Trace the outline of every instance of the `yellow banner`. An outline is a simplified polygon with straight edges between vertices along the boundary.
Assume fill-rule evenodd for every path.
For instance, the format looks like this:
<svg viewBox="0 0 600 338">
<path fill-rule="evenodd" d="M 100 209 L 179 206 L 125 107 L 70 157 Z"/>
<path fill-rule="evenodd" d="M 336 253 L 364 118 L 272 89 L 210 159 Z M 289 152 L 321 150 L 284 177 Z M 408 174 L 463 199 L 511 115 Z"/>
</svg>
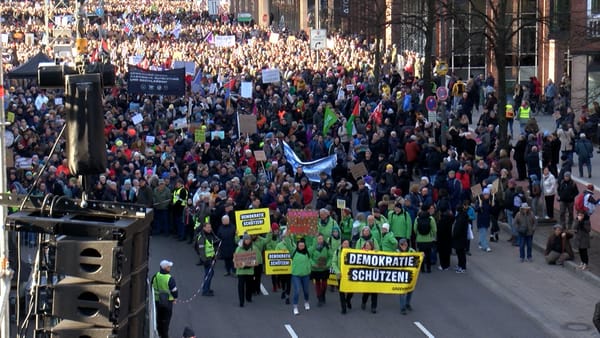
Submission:
<svg viewBox="0 0 600 338">
<path fill-rule="evenodd" d="M 270 275 L 291 274 L 291 263 L 292 261 L 290 253 L 286 250 L 265 250 L 265 274 Z"/>
<path fill-rule="evenodd" d="M 419 252 L 405 253 L 399 253 L 350 249 L 343 249 L 341 256 L 341 269 L 340 292 L 365 293 L 404 294 L 414 290 L 418 277 L 423 258 L 423 253 Z"/>
<path fill-rule="evenodd" d="M 236 225 L 237 235 L 242 236 L 246 232 L 251 235 L 254 234 L 262 234 L 267 233 L 271 231 L 270 217 L 268 208 L 263 208 L 259 209 L 254 209 L 235 211 Z"/>
</svg>

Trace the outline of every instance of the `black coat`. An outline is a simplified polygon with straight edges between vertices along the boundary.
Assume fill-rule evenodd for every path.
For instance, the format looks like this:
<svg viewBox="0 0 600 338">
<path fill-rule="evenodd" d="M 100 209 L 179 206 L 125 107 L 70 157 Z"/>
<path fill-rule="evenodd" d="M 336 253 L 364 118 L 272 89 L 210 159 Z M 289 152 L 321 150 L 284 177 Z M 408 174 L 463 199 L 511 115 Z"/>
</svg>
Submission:
<svg viewBox="0 0 600 338">
<path fill-rule="evenodd" d="M 466 211 L 460 211 L 456 217 L 452 231 L 452 244 L 453 248 L 458 249 L 466 249 L 468 244 L 468 229 L 470 220 L 468 215 Z"/>
<path fill-rule="evenodd" d="M 236 231 L 236 228 L 234 224 L 230 223 L 229 225 L 220 225 L 218 232 L 218 236 L 221 240 L 220 255 L 221 258 L 232 258 L 234 253 L 237 246 L 237 243 L 235 235 Z"/>
</svg>

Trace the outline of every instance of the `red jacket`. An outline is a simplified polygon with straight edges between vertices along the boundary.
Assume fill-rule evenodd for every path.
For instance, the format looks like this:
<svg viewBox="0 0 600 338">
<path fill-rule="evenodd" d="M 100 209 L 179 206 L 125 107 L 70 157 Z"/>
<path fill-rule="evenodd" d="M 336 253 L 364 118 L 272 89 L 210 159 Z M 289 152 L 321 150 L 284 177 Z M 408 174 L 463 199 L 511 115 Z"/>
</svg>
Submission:
<svg viewBox="0 0 600 338">
<path fill-rule="evenodd" d="M 406 158 L 407 162 L 413 162 L 417 160 L 420 151 L 420 147 L 418 143 L 415 141 L 409 141 L 409 142 L 405 144 L 405 148 Z"/>
<path fill-rule="evenodd" d="M 309 205 L 312 203 L 313 197 L 313 191 L 310 185 L 310 184 L 311 183 L 307 184 L 306 185 L 301 191 L 303 201 L 302 201 L 304 206 Z"/>
</svg>

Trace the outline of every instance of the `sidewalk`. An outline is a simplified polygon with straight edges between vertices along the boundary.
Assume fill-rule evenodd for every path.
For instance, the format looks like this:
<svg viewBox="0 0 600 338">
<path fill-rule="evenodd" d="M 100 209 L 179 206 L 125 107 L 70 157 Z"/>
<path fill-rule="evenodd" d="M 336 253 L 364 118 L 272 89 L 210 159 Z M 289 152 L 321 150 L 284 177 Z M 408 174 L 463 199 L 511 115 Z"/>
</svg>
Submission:
<svg viewBox="0 0 600 338">
<path fill-rule="evenodd" d="M 575 254 L 574 260 L 565 262 L 564 267 L 574 274 L 578 277 L 592 283 L 597 287 L 600 288 L 600 235 L 594 232 L 591 236 L 591 247 L 588 251 L 589 257 L 589 261 L 588 270 L 583 271 L 576 268 L 580 261 L 579 255 L 574 246 Z M 537 229 L 533 237 L 533 247 L 541 254 L 536 257 L 542 257 L 545 251 L 548 236 L 553 232 L 553 225 L 538 225 Z M 499 222 L 501 229 L 506 236 L 500 238 L 500 242 L 505 241 L 510 235 L 510 228 L 506 222 Z M 573 244 L 573 239 L 571 243 Z"/>
</svg>

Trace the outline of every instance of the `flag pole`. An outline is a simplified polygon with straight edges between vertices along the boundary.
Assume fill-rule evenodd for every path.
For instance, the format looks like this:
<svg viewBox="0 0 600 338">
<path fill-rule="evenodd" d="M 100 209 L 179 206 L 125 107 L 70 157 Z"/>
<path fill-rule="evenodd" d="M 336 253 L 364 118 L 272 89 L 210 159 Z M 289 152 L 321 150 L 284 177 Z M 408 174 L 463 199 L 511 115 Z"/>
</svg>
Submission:
<svg viewBox="0 0 600 338">
<path fill-rule="evenodd" d="M 5 205 L 0 205 L 0 297 L 0 337 L 10 337 L 10 326 L 9 299 L 10 289 L 13 272 L 9 265 L 9 252 L 7 232 L 5 228 L 5 219 L 7 214 Z M 1 171 L 0 176 L 0 191 L 3 193 L 7 191 L 5 137 L 5 129 L 6 125 L 5 116 L 5 100 L 3 59 L 0 63 L 0 155 Z M 0 45 L 0 55 L 3 51 L 2 42 Z"/>
</svg>

